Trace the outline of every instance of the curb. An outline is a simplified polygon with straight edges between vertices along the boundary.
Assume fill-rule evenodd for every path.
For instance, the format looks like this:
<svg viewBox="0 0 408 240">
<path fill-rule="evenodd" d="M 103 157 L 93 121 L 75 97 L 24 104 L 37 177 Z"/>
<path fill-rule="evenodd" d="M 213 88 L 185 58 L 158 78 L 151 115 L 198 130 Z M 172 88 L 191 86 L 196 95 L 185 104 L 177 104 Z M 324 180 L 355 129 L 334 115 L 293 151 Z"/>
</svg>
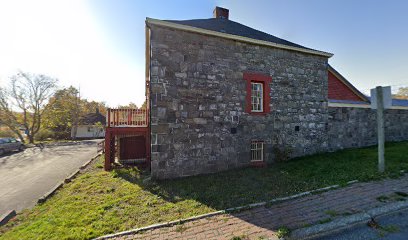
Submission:
<svg viewBox="0 0 408 240">
<path fill-rule="evenodd" d="M 0 217 L 0 226 L 3 226 L 4 225 L 11 219 L 15 216 L 16 216 L 16 212 L 15 210 L 11 210 L 1 216 Z"/>
<path fill-rule="evenodd" d="M 97 155 L 92 158 L 87 162 L 80 167 L 79 169 L 82 170 L 86 168 L 91 162 L 103 154 L 101 153 L 97 153 Z"/>
<path fill-rule="evenodd" d="M 76 175 L 80 173 L 80 169 L 77 170 L 69 176 L 64 180 L 64 183 L 68 183 L 72 181 L 76 176 Z"/>
<path fill-rule="evenodd" d="M 93 240 L 102 240 L 129 235 L 133 234 L 137 234 L 139 232 L 148 231 L 146 230 L 151 230 L 164 227 L 168 227 L 180 224 L 209 217 L 219 215 L 225 213 L 225 210 L 221 210 L 214 212 L 200 215 L 184 219 L 177 220 L 164 223 L 160 223 L 151 225 L 144 227 L 139 228 L 112 234 L 101 236 Z"/>
<path fill-rule="evenodd" d="M 38 199 L 37 203 L 41 204 L 42 203 L 43 203 L 49 198 L 59 189 L 63 186 L 64 182 L 61 182 L 56 185 L 49 191 L 42 196 L 42 197 Z"/>
<path fill-rule="evenodd" d="M 290 234 L 289 239 L 308 239 L 333 232 L 339 231 L 350 227 L 351 226 L 370 221 L 373 218 L 381 216 L 390 214 L 400 210 L 408 208 L 408 200 L 403 202 L 398 202 L 389 204 L 384 206 L 371 209 L 364 212 L 336 219 L 331 222 L 323 224 L 319 224 L 309 227 L 297 229 Z"/>
<path fill-rule="evenodd" d="M 159 223 L 151 225 L 145 227 L 137 228 L 117 233 L 101 236 L 94 239 L 95 240 L 102 240 L 134 234 L 145 231 L 159 228 L 172 226 L 189 222 L 196 220 L 214 216 L 224 214 L 232 213 L 247 210 L 254 208 L 285 201 L 294 199 L 309 195 L 321 193 L 330 190 L 335 189 L 340 187 L 340 185 L 332 185 L 330 186 L 300 193 L 286 197 L 276 198 L 268 201 L 250 204 L 248 205 L 230 208 L 223 210 L 218 211 L 182 219 L 172 221 L 163 223 Z M 347 182 L 347 186 L 359 182 L 356 180 Z"/>
</svg>

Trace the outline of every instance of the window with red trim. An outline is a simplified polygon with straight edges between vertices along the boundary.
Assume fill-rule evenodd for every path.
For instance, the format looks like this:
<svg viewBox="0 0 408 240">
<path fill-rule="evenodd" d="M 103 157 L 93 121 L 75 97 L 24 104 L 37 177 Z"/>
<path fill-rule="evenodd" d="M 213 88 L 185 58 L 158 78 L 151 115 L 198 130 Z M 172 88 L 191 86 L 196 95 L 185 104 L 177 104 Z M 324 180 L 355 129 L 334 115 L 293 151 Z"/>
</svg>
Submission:
<svg viewBox="0 0 408 240">
<path fill-rule="evenodd" d="M 243 77 L 246 82 L 246 101 L 245 112 L 256 115 L 263 115 L 270 112 L 270 105 L 269 107 L 270 99 L 270 83 L 272 80 L 271 76 L 262 74 L 254 73 L 243 73 Z"/>
</svg>

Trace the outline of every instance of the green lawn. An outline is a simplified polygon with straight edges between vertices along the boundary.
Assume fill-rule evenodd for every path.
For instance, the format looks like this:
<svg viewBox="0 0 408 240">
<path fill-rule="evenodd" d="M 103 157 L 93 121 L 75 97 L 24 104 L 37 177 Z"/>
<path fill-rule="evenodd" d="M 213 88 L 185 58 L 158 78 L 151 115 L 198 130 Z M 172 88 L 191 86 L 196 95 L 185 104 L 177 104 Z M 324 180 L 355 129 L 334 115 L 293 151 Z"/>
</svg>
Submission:
<svg viewBox="0 0 408 240">
<path fill-rule="evenodd" d="M 88 170 L 71 183 L 67 184 L 45 203 L 23 212 L 5 226 L 0 228 L 0 239 L 88 239 L 102 235 L 161 222 L 175 220 L 226 208 L 262 201 L 335 184 L 342 184 L 355 179 L 362 181 L 376 180 L 386 177 L 400 177 L 400 170 L 408 170 L 408 142 L 386 143 L 386 172 L 381 175 L 377 174 L 377 160 L 376 147 L 340 151 L 333 153 L 321 154 L 294 159 L 288 162 L 272 165 L 267 168 L 259 169 L 248 168 L 209 175 L 162 182 L 151 182 L 143 181 L 148 176 L 135 169 L 121 169 L 110 172 L 102 171 L 102 158 Z"/>
</svg>

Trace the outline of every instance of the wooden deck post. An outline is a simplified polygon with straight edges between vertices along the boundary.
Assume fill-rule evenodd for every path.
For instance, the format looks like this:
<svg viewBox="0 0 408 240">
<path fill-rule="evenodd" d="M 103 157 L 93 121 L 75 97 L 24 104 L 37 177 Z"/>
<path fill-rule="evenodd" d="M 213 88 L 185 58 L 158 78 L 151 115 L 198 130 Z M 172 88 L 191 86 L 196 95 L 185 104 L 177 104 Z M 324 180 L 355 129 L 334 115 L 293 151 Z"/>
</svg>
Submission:
<svg viewBox="0 0 408 240">
<path fill-rule="evenodd" d="M 106 133 L 105 140 L 105 155 L 104 170 L 106 171 L 110 171 L 111 169 L 111 136 L 112 136 L 109 128 L 106 128 L 105 135 Z"/>
<path fill-rule="evenodd" d="M 112 134 L 111 139 L 111 144 L 110 149 L 111 147 L 111 154 L 110 159 L 111 167 L 113 163 L 114 163 L 116 155 L 116 149 L 115 142 L 117 138 L 118 137 L 114 134 Z"/>
<path fill-rule="evenodd" d="M 147 127 L 146 129 L 145 136 L 146 144 L 145 142 L 146 146 L 146 164 L 149 170 L 150 170 L 151 166 L 151 150 L 150 127 Z"/>
</svg>

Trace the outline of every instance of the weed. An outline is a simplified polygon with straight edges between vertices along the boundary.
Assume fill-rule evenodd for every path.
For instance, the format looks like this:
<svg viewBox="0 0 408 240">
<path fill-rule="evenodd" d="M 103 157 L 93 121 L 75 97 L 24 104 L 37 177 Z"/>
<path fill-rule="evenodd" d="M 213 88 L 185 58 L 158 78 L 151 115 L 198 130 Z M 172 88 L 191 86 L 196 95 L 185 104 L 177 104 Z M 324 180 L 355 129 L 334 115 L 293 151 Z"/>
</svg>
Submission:
<svg viewBox="0 0 408 240">
<path fill-rule="evenodd" d="M 406 200 L 405 197 L 399 196 L 394 196 L 393 200 L 394 199 L 396 201 L 405 201 Z"/>
<path fill-rule="evenodd" d="M 176 232 L 181 233 L 182 233 L 188 229 L 185 225 L 181 224 L 179 225 L 177 225 L 175 229 Z"/>
<path fill-rule="evenodd" d="M 343 216 L 349 216 L 353 214 L 352 212 L 348 211 L 341 214 Z"/>
<path fill-rule="evenodd" d="M 328 210 L 324 212 L 326 213 L 326 214 L 331 216 L 332 217 L 338 216 L 339 214 L 339 213 L 333 210 Z"/>
<path fill-rule="evenodd" d="M 304 223 L 306 224 L 302 225 L 302 228 L 306 228 L 312 226 L 312 224 L 310 223 Z"/>
<path fill-rule="evenodd" d="M 399 227 L 394 225 L 389 225 L 385 226 L 381 226 L 380 229 L 385 231 L 389 233 L 395 233 L 399 231 L 400 231 Z"/>
<path fill-rule="evenodd" d="M 282 226 L 278 228 L 277 232 L 277 236 L 280 238 L 282 238 L 288 236 L 290 233 L 290 229 L 284 226 Z"/>
<path fill-rule="evenodd" d="M 327 223 L 332 221 L 332 219 L 330 218 L 324 218 L 326 219 L 319 220 L 319 222 L 317 223 L 322 224 Z"/>
<path fill-rule="evenodd" d="M 244 234 L 244 235 L 239 236 L 235 236 L 230 239 L 232 240 L 246 240 L 250 238 L 248 236 Z"/>
<path fill-rule="evenodd" d="M 408 193 L 402 192 L 397 191 L 396 193 L 395 191 L 395 194 L 400 196 L 403 197 L 408 197 Z"/>
<path fill-rule="evenodd" d="M 386 226 L 381 226 L 379 227 L 379 231 L 378 233 L 381 238 L 386 237 L 384 236 L 388 233 L 395 233 L 400 231 L 399 227 L 394 225 L 388 225 Z"/>
<path fill-rule="evenodd" d="M 279 162 L 285 162 L 289 160 L 293 152 L 293 149 L 289 147 L 284 147 L 278 148 L 280 147 L 277 146 L 273 147 L 273 152 L 275 155 L 276 161 Z"/>
<path fill-rule="evenodd" d="M 376 199 L 381 202 L 387 202 L 390 198 L 388 196 L 382 195 L 376 198 Z"/>
</svg>

